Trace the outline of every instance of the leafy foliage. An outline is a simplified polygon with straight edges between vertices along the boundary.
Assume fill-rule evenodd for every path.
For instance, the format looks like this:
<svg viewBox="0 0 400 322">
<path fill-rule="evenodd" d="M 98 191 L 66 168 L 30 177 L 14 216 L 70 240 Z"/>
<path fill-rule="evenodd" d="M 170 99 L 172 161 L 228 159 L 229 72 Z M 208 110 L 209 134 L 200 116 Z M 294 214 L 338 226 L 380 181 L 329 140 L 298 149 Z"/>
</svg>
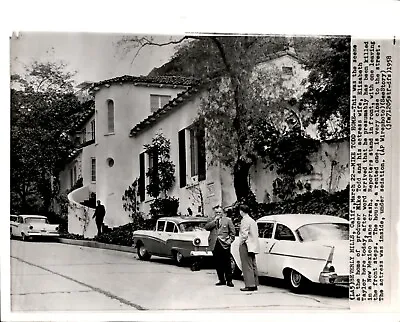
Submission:
<svg viewBox="0 0 400 322">
<path fill-rule="evenodd" d="M 179 199 L 178 199 L 174 197 L 168 197 L 168 196 L 164 198 L 158 198 L 153 201 L 150 206 L 150 212 L 151 218 L 156 219 L 161 216 L 173 216 L 177 215 L 177 213 L 179 205 Z"/>
<path fill-rule="evenodd" d="M 312 117 L 311 122 L 317 124 L 321 138 L 339 138 L 349 135 L 349 129 L 350 111 L 349 107 L 350 101 L 350 37 L 336 37 L 334 38 L 323 38 L 317 39 L 312 43 L 308 44 L 305 54 L 305 65 L 311 72 L 309 76 L 309 85 L 307 90 L 303 96 L 301 102 L 301 108 L 304 109 L 312 110 Z"/>
<path fill-rule="evenodd" d="M 349 219 L 349 185 L 344 190 L 333 193 L 330 193 L 324 190 L 316 190 L 298 195 L 294 198 L 290 200 L 286 200 L 279 202 L 262 204 L 264 203 L 259 204 L 252 210 L 251 217 L 256 220 L 264 216 L 280 214 L 298 214 L 296 213 L 315 214 L 337 216 L 342 218 Z M 229 215 L 232 219 L 237 229 L 238 229 L 240 225 L 241 217 L 238 213 L 237 206 L 233 206 L 229 211 Z"/>
<path fill-rule="evenodd" d="M 134 217 L 138 214 L 139 210 L 138 189 L 138 178 L 136 178 L 132 184 L 126 189 L 123 196 L 122 195 L 123 206 L 124 210 L 129 212 L 131 217 L 133 218 Z"/>
<path fill-rule="evenodd" d="M 146 176 L 150 179 L 148 184 L 146 188 L 148 193 L 152 197 L 157 198 L 161 194 L 165 195 L 167 191 L 171 188 L 175 180 L 174 171 L 175 173 L 175 166 L 170 159 L 170 141 L 164 137 L 160 132 L 152 139 L 152 144 L 147 144 L 144 146 L 148 154 L 152 156 L 153 164 L 147 171 Z"/>
<path fill-rule="evenodd" d="M 75 116 L 80 110 L 80 104 L 73 92 L 71 74 L 62 72 L 65 65 L 34 63 L 24 76 L 12 75 L 11 104 L 11 203 L 13 209 L 18 212 L 35 212 L 39 211 L 46 212 L 51 208 L 51 202 L 58 192 L 53 189 L 50 180 L 62 167 L 64 161 L 73 148 L 73 144 L 66 133 L 73 122 Z"/>
</svg>

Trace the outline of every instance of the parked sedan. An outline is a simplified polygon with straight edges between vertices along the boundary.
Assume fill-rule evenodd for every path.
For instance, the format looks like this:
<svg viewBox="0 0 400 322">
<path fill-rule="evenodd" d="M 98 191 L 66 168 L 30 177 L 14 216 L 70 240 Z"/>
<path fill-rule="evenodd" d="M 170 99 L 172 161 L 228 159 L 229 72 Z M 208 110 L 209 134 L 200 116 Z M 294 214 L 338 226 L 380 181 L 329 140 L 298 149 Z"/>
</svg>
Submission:
<svg viewBox="0 0 400 322">
<path fill-rule="evenodd" d="M 185 259 L 193 259 L 192 270 L 198 270 L 198 260 L 204 257 L 212 256 L 212 252 L 208 248 L 208 240 L 209 232 L 204 229 L 204 226 L 208 220 L 200 217 L 176 217 L 163 217 L 157 220 L 155 230 L 139 230 L 133 232 L 133 246 L 137 248 L 138 257 L 143 260 L 148 260 L 153 255 L 164 257 L 173 258 L 178 265 L 181 265 Z"/>
<path fill-rule="evenodd" d="M 59 237 L 59 225 L 49 224 L 47 217 L 43 216 L 35 215 L 18 215 L 20 216 L 10 215 L 10 228 L 11 238 L 16 237 L 20 237 L 24 241 L 34 238 L 39 237 Z"/>
<path fill-rule="evenodd" d="M 288 214 L 286 215 L 274 215 L 262 217 L 257 221 L 260 246 L 260 253 L 256 256 L 259 275 L 288 280 L 287 281 L 293 292 L 301 292 L 309 282 L 336 285 L 349 283 L 349 221 L 338 217 L 322 215 L 298 214 Z M 241 266 L 238 239 L 231 245 L 232 261 L 232 266 L 236 268 L 236 273 L 240 272 Z"/>
</svg>

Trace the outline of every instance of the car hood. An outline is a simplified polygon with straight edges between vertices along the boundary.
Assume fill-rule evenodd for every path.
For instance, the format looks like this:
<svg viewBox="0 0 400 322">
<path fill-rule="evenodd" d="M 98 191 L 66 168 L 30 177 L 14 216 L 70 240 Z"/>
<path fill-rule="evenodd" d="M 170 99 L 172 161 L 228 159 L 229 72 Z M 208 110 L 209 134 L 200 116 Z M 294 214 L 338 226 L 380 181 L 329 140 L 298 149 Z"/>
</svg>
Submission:
<svg viewBox="0 0 400 322">
<path fill-rule="evenodd" d="M 317 241 L 310 241 L 304 243 L 311 245 L 318 245 L 332 248 L 334 246 L 333 258 L 332 263 L 335 268 L 335 272 L 339 275 L 349 275 L 349 265 L 350 259 L 349 244 L 349 240 L 319 240 Z"/>
</svg>

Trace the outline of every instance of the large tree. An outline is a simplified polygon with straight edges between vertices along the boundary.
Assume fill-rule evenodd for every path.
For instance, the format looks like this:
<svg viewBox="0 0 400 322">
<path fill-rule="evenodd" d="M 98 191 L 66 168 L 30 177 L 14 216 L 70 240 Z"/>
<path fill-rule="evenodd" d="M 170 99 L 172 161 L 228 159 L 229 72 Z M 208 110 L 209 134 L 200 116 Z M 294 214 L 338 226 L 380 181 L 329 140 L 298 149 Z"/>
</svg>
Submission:
<svg viewBox="0 0 400 322">
<path fill-rule="evenodd" d="M 285 146 L 285 155 L 297 160 L 302 159 L 306 161 L 298 167 L 298 173 L 310 171 L 306 158 L 308 152 L 302 146 L 313 149 L 303 127 L 303 123 L 319 112 L 315 102 L 303 103 L 301 112 L 293 99 L 294 91 L 287 88 L 280 72 L 272 67 L 260 70 L 255 67 L 277 51 L 287 48 L 289 42 L 285 37 L 221 36 L 208 36 L 200 37 L 191 35 L 158 44 L 152 37 L 125 37 L 119 45 L 135 45 L 139 50 L 146 46 L 162 46 L 170 44 L 179 44 L 178 50 L 171 61 L 160 68 L 153 70 L 150 75 L 159 74 L 193 76 L 202 80 L 204 94 L 199 112 L 199 119 L 207 129 L 207 143 L 217 160 L 233 169 L 234 186 L 237 199 L 247 201 L 254 200 L 254 195 L 250 188 L 248 178 L 250 168 L 261 158 L 265 161 L 269 159 L 277 160 L 277 164 L 293 176 L 297 171 L 287 171 L 280 158 L 274 157 L 279 152 L 279 147 Z M 300 50 L 302 56 L 310 56 L 313 39 L 302 38 L 295 41 Z M 327 114 L 337 115 L 333 107 Z M 317 87 L 316 81 L 311 80 L 311 86 Z M 292 142 L 293 149 L 287 146 Z M 346 66 L 336 66 L 340 69 Z M 321 121 L 319 117 L 313 118 Z"/>
<path fill-rule="evenodd" d="M 51 183 L 51 179 L 61 169 L 63 160 L 67 157 L 73 147 L 66 133 L 74 121 L 74 117 L 80 109 L 80 105 L 73 91 L 72 74 L 64 71 L 66 67 L 62 64 L 34 62 L 26 71 L 25 75 L 12 75 L 11 102 L 11 205 L 13 211 L 45 211 L 49 210 L 53 196 L 55 192 Z"/>
</svg>

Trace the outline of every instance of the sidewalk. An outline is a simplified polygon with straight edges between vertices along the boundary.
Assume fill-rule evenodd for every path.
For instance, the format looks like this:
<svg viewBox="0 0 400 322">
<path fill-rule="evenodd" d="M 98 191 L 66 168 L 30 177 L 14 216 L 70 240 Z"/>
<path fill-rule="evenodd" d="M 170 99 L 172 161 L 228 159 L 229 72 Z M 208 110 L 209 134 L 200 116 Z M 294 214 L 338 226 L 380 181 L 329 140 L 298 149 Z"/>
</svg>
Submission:
<svg viewBox="0 0 400 322">
<path fill-rule="evenodd" d="M 95 241 L 87 240 L 79 240 L 63 238 L 57 238 L 56 241 L 60 243 L 73 245 L 89 247 L 96 248 L 106 249 L 120 251 L 132 253 L 136 253 L 137 252 L 136 248 L 128 246 L 124 246 L 112 244 L 103 243 Z"/>
</svg>

